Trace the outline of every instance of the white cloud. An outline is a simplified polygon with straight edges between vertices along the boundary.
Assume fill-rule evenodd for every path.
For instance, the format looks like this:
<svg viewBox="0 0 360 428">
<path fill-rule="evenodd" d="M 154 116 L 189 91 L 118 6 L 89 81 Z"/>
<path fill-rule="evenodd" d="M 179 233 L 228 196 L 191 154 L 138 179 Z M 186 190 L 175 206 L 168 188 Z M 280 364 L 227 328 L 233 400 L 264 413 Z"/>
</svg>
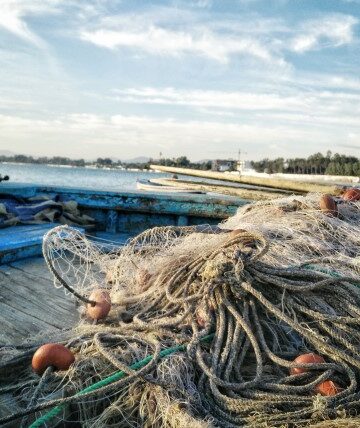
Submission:
<svg viewBox="0 0 360 428">
<path fill-rule="evenodd" d="M 205 29 L 201 31 L 178 31 L 165 29 L 155 25 L 152 25 L 146 28 L 140 29 L 127 28 L 119 30 L 103 29 L 81 32 L 81 39 L 102 47 L 113 49 L 122 47 L 135 48 L 152 54 L 177 56 L 185 53 L 196 54 L 204 56 L 220 62 L 226 63 L 231 55 L 242 54 L 246 54 L 255 57 L 264 61 L 271 61 L 275 59 L 267 47 L 255 39 L 246 37 L 235 37 L 216 34 L 209 30 Z"/>
<path fill-rule="evenodd" d="M 300 73 L 296 73 L 292 76 L 288 76 L 285 80 L 284 78 L 284 84 L 286 82 L 294 87 L 302 87 L 313 90 L 325 89 L 329 89 L 335 92 L 338 92 L 338 90 L 347 91 L 351 93 L 355 92 L 356 93 L 360 91 L 360 79 L 355 76 L 345 75 L 336 75 L 321 73 L 314 73 L 308 74 Z"/>
<path fill-rule="evenodd" d="M 90 0 L 86 2 L 80 2 L 76 0 L 0 0 L 0 27 L 8 31 L 18 37 L 40 48 L 46 48 L 47 46 L 45 41 L 31 29 L 26 21 L 29 16 L 36 16 L 60 14 L 64 14 L 65 19 L 71 19 L 75 17 L 75 21 L 82 20 L 95 16 L 97 17 L 106 10 L 103 5 L 107 0 Z"/>
<path fill-rule="evenodd" d="M 171 118 L 162 119 L 147 116 L 125 115 L 120 114 L 109 116 L 103 116 L 83 114 L 75 114 L 49 120 L 41 120 L 0 114 L 0 138 L 7 141 L 13 150 L 32 154 L 33 147 L 29 147 L 29 141 L 36 140 L 43 147 L 42 154 L 47 155 L 61 154 L 74 156 L 87 158 L 105 153 L 109 156 L 119 157 L 119 152 L 124 157 L 132 157 L 141 153 L 153 156 L 160 150 L 170 156 L 185 154 L 194 159 L 206 157 L 210 153 L 223 151 L 223 155 L 231 156 L 231 150 L 236 151 L 239 146 L 246 148 L 249 158 L 259 158 L 264 156 L 289 155 L 312 150 L 315 140 L 319 151 L 333 146 L 332 141 L 343 135 L 347 136 L 348 130 L 334 136 L 334 128 L 321 126 L 295 126 L 287 121 L 283 123 L 258 119 L 252 123 L 189 120 L 182 121 Z M 276 153 L 272 147 L 280 147 Z"/>
<path fill-rule="evenodd" d="M 0 5 L 0 26 L 10 32 L 26 41 L 35 45 L 41 48 L 45 47 L 45 43 L 36 33 L 31 30 L 25 21 L 24 17 L 31 15 L 37 15 L 48 14 L 56 12 L 58 4 L 60 0 L 34 0 L 30 1 L 22 0 L 1 0 Z"/>
<path fill-rule="evenodd" d="M 159 104 L 180 105 L 198 107 L 215 107 L 221 109 L 248 110 L 255 110 L 288 109 L 293 110 L 302 109 L 307 106 L 307 101 L 305 97 L 284 96 L 274 93 L 231 92 L 208 90 L 181 90 L 173 88 L 158 88 L 147 87 L 143 88 L 132 88 L 114 91 L 119 94 L 118 100 L 148 104 Z"/>
<path fill-rule="evenodd" d="M 229 113 L 233 115 L 245 114 L 250 115 L 256 112 L 267 112 L 271 113 L 278 112 L 285 112 L 292 115 L 299 114 L 291 117 L 297 119 L 304 117 L 307 122 L 331 122 L 341 124 L 360 124 L 357 117 L 360 113 L 360 94 L 326 90 L 317 90 L 311 89 L 307 90 L 288 87 L 284 85 L 281 92 L 255 93 L 238 91 L 234 92 L 207 90 L 190 90 L 171 88 L 155 88 L 151 87 L 139 88 L 131 88 L 113 91 L 117 94 L 115 97 L 118 101 L 144 104 L 185 106 L 204 113 L 204 109 L 211 109 L 210 113 L 215 115 L 218 110 L 219 115 L 224 115 L 224 110 L 228 109 Z"/>
<path fill-rule="evenodd" d="M 130 3 L 107 0 L 0 0 L 0 28 L 35 46 L 49 48 L 44 51 L 28 48 L 15 49 L 11 42 L 1 52 L 0 79 L 4 88 L 2 110 L 8 114 L 0 117 L 0 137 L 18 151 L 27 144 L 36 152 L 63 150 L 63 155 L 86 156 L 89 150 L 93 150 L 92 156 L 105 154 L 119 156 L 119 151 L 131 157 L 144 150 L 150 156 L 159 149 L 171 155 L 184 154 L 204 157 L 210 146 L 214 151 L 218 144 L 225 152 L 240 144 L 250 146 L 249 156 L 275 155 L 269 148 L 274 147 L 307 153 L 318 143 L 325 147 L 348 141 L 350 133 L 358 137 L 360 131 L 360 81 L 356 74 L 356 61 L 351 61 L 354 50 L 348 49 L 349 57 L 342 56 L 344 68 L 339 72 L 337 55 L 326 55 L 329 64 L 321 63 L 321 52 L 314 62 L 312 55 L 294 62 L 293 68 L 284 60 L 312 50 L 354 44 L 356 18 L 341 14 L 321 15 L 316 19 L 304 22 L 298 17 L 290 24 L 286 14 L 263 17 L 259 11 L 231 16 L 227 8 L 220 12 L 218 8 L 207 9 L 208 0 L 172 0 L 169 7 L 143 2 L 135 8 Z M 121 50 L 121 55 L 104 55 L 89 45 L 85 46 L 72 36 L 112 51 Z M 138 58 L 117 70 L 120 57 L 123 64 L 132 55 Z M 193 61 L 194 57 L 213 60 L 204 66 L 204 61 Z M 149 55 L 170 57 L 163 62 Z M 121 90 L 109 91 L 109 86 L 123 86 Z M 100 67 L 93 58 L 105 58 Z M 170 60 L 175 57 L 181 57 L 181 64 Z M 67 48 L 76 46 L 76 56 Z M 51 35 L 48 47 L 45 40 L 47 34 Z M 87 113 L 64 114 L 73 110 Z M 231 67 L 221 66 L 231 61 Z M 50 49 L 51 41 L 57 49 Z M 320 70 L 334 74 L 322 74 Z M 166 119 L 162 115 L 175 116 Z M 122 113 L 131 112 L 131 116 Z"/>
<path fill-rule="evenodd" d="M 183 9 L 162 8 L 157 15 L 152 9 L 137 15 L 127 14 L 111 16 L 107 16 L 91 26 L 80 30 L 80 39 L 108 49 L 115 49 L 128 48 L 154 55 L 162 55 L 175 56 L 187 54 L 200 55 L 224 63 L 228 62 L 232 56 L 247 55 L 267 62 L 271 62 L 282 66 L 286 65 L 284 57 L 286 51 L 290 50 L 297 53 L 302 53 L 310 50 L 340 46 L 354 42 L 354 26 L 359 22 L 354 16 L 338 14 L 326 15 L 316 19 L 298 23 L 291 27 L 281 19 L 269 18 L 259 18 L 259 16 L 242 16 L 235 20 L 230 18 L 217 20 L 209 19 L 207 15 Z"/>
<path fill-rule="evenodd" d="M 351 43 L 354 38 L 354 26 L 359 22 L 354 16 L 335 14 L 337 15 L 326 16 L 320 19 L 309 21 L 303 24 L 299 35 L 292 40 L 290 48 L 295 52 L 302 53 L 310 50 L 319 49 L 325 47 L 336 47 Z"/>
</svg>

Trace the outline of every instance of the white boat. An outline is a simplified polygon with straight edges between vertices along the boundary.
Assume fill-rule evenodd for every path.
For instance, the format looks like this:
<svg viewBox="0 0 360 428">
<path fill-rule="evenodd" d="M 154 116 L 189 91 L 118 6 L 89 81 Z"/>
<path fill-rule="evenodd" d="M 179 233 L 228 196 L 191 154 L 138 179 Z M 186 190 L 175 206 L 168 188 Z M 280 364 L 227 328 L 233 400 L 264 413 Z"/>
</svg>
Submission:
<svg viewBox="0 0 360 428">
<path fill-rule="evenodd" d="M 185 188 L 168 186 L 162 185 L 158 183 L 153 182 L 149 180 L 137 180 L 137 189 L 140 190 L 144 190 L 152 192 L 160 192 L 181 193 L 203 194 L 205 193 L 205 192 L 197 190 L 189 190 Z"/>
</svg>

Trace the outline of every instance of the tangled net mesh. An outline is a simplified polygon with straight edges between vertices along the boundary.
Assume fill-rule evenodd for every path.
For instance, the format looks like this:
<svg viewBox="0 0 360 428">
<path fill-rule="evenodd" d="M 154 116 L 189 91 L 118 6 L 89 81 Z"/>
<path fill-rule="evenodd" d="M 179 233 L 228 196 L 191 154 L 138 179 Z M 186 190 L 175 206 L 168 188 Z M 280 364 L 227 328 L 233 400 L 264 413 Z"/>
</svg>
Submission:
<svg viewBox="0 0 360 428">
<path fill-rule="evenodd" d="M 67 335 L 63 342 L 76 354 L 76 361 L 67 371 L 45 372 L 39 382 L 26 366 L 21 369 L 27 377 L 26 384 L 11 386 L 25 404 L 24 418 L 51 405 L 67 404 L 59 419 L 67 421 L 77 420 L 85 427 L 119 426 L 130 427 L 301 427 L 360 427 L 360 418 L 356 417 L 360 404 L 360 356 L 359 352 L 360 328 L 360 203 L 338 203 L 338 217 L 329 216 L 318 208 L 320 195 L 309 195 L 256 203 L 244 207 L 218 227 L 158 227 L 144 232 L 131 240 L 121 249 L 110 249 L 107 245 L 89 240 L 78 231 L 61 226 L 52 230 L 44 240 L 44 254 L 57 283 L 65 281 L 78 296 L 88 297 L 95 288 L 108 289 L 113 309 L 105 320 L 96 324 L 89 322 L 84 314 L 85 306 L 80 304 L 81 320 Z M 80 397 L 74 394 L 117 371 L 123 370 L 127 376 Z M 294 364 L 295 357 L 310 352 L 321 355 L 326 362 L 307 365 Z M 329 379 L 339 387 L 335 396 L 315 395 L 316 386 Z M 128 367 L 150 355 L 154 357 L 138 371 Z M 183 350 L 161 358 L 162 350 L 183 344 Z M 295 367 L 307 368 L 302 374 L 291 375 L 289 370 Z"/>
</svg>

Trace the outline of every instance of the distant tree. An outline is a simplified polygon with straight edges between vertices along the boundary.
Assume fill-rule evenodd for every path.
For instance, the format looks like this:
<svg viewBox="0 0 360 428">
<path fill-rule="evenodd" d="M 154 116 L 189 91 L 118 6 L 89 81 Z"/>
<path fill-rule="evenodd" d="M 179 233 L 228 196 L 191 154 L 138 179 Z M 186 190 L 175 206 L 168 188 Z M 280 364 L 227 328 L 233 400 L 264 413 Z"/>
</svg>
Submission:
<svg viewBox="0 0 360 428">
<path fill-rule="evenodd" d="M 105 158 L 103 159 L 104 165 L 109 166 L 113 165 L 112 164 L 112 160 L 109 158 Z"/>
<path fill-rule="evenodd" d="M 107 167 L 112 166 L 113 163 L 111 159 L 109 158 L 97 158 L 96 165 L 97 163 L 97 165 L 102 167 L 107 166 Z"/>
<path fill-rule="evenodd" d="M 262 160 L 250 163 L 254 169 L 259 172 L 270 172 L 268 173 L 282 172 L 298 174 L 318 174 L 341 175 L 351 175 L 360 176 L 360 162 L 358 158 L 351 156 L 347 156 L 336 153 L 332 155 L 331 151 L 327 151 L 326 156 L 319 152 L 312 155 L 307 158 L 293 158 L 287 159 L 285 163 L 281 157 L 273 160 L 266 158 Z"/>
<path fill-rule="evenodd" d="M 79 160 L 74 160 L 73 163 L 73 165 L 79 167 L 83 167 L 85 166 L 85 162 L 84 159 L 77 159 Z"/>
<path fill-rule="evenodd" d="M 176 166 L 185 168 L 189 166 L 190 165 L 190 161 L 188 160 L 186 156 L 181 156 L 175 160 L 175 164 Z"/>
<path fill-rule="evenodd" d="M 15 155 L 14 158 L 14 162 L 23 163 L 32 163 L 30 162 L 34 159 L 30 156 L 23 155 L 19 154 L 21 155 Z"/>
</svg>

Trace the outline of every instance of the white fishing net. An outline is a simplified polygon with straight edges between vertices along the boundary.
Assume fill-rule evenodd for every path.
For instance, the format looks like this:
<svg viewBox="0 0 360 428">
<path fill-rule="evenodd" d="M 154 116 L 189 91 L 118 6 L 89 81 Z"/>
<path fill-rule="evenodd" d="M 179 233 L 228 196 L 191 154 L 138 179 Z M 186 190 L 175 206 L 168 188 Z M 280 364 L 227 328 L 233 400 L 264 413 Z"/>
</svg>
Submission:
<svg viewBox="0 0 360 428">
<path fill-rule="evenodd" d="M 236 214 L 223 222 L 217 227 L 212 226 L 176 227 L 158 227 L 148 230 L 129 241 L 123 248 L 119 249 L 116 243 L 89 236 L 74 229 L 63 226 L 53 229 L 44 241 L 44 251 L 61 277 L 82 295 L 89 295 L 93 289 L 104 288 L 109 290 L 113 302 L 120 303 L 124 294 L 138 294 L 144 292 L 160 273 L 171 272 L 188 260 L 201 254 L 205 254 L 225 242 L 229 238 L 228 232 L 239 229 L 261 235 L 270 243 L 269 251 L 262 257 L 265 262 L 274 267 L 295 267 L 305 263 L 315 263 L 320 268 L 327 270 L 332 269 L 342 275 L 358 277 L 360 270 L 360 245 L 359 203 L 344 202 L 339 199 L 338 208 L 339 216 L 326 215 L 319 208 L 320 194 L 314 194 L 307 196 L 293 196 L 266 202 L 259 202 L 240 208 Z M 55 277 L 55 285 L 61 285 Z"/>
<path fill-rule="evenodd" d="M 79 325 L 74 327 L 67 345 L 77 358 L 71 368 L 45 379 L 38 390 L 28 389 L 33 412 L 58 404 L 72 406 L 74 418 L 86 427 L 115 426 L 198 427 L 296 427 L 320 424 L 339 427 L 346 423 L 360 423 L 360 419 L 352 418 L 360 409 L 360 294 L 360 202 L 336 201 L 336 210 L 322 210 L 321 195 L 313 194 L 260 202 L 243 207 L 233 216 L 218 226 L 160 227 L 146 231 L 131 240 L 123 248 L 117 248 L 104 241 L 95 241 L 73 229 L 61 226 L 50 231 L 44 241 L 44 256 L 55 277 L 55 284 L 63 286 L 80 300 L 81 318 Z M 108 317 L 95 323 L 89 320 L 82 300 L 88 301 L 93 290 L 107 290 L 112 306 Z M 79 397 L 73 393 L 113 375 L 115 370 L 122 370 L 127 376 Z M 293 363 L 297 356 L 311 352 L 323 357 L 323 361 L 310 367 Z M 145 365 L 135 370 L 129 368 L 150 356 Z M 49 403 L 61 390 L 68 397 Z M 295 366 L 305 369 L 300 375 L 289 374 Z M 62 413 L 64 421 L 72 420 L 69 414 Z M 330 381 L 332 388 L 323 393 Z"/>
</svg>

